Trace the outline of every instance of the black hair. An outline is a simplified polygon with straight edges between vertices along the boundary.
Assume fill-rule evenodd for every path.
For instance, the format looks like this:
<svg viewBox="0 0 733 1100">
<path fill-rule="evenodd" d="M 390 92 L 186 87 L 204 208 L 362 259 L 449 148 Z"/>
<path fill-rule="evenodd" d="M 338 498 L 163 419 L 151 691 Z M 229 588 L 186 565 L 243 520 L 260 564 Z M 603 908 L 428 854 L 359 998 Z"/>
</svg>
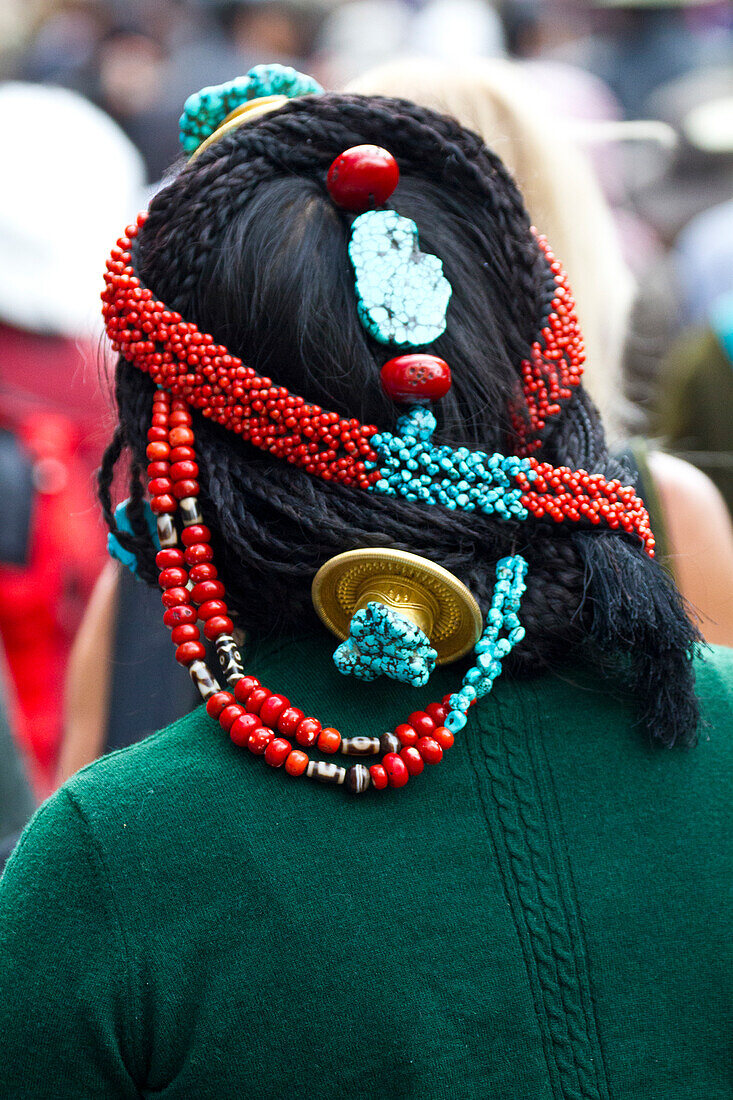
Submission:
<svg viewBox="0 0 733 1100">
<path fill-rule="evenodd" d="M 453 385 L 436 409 L 440 441 L 503 451 L 512 432 L 508 409 L 519 393 L 519 367 L 539 331 L 547 301 L 547 268 L 516 186 L 500 160 L 473 134 L 446 117 L 400 99 L 327 95 L 300 99 L 225 136 L 187 166 L 154 198 L 135 250 L 136 272 L 155 295 L 274 382 L 347 417 L 392 428 L 399 412 L 381 391 L 379 369 L 396 351 L 372 341 L 359 322 L 347 248 L 351 218 L 332 203 L 324 182 L 333 157 L 350 146 L 370 142 L 390 149 L 400 165 L 400 183 L 389 205 L 417 223 L 422 249 L 440 256 L 453 290 L 446 332 L 430 347 L 451 365 Z M 582 655 L 607 671 L 622 672 L 640 701 L 643 721 L 653 736 L 666 744 L 693 739 L 698 720 L 691 657 L 697 636 L 668 577 L 635 541 L 614 531 L 517 522 L 423 506 L 322 481 L 265 454 L 194 412 L 202 511 L 211 531 L 231 606 L 251 631 L 301 630 L 314 621 L 309 588 L 319 565 L 338 552 L 359 547 L 389 546 L 420 553 L 449 569 L 467 584 L 486 612 L 490 602 L 496 559 L 520 551 L 530 564 L 521 615 L 527 634 L 507 663 L 516 673 L 529 673 Z M 119 426 L 100 469 L 100 497 L 107 522 L 115 530 L 110 493 L 115 464 L 125 449 L 130 451 L 133 536 L 118 536 L 138 557 L 140 574 L 153 585 L 158 579 L 142 513 L 142 475 L 154 384 L 121 358 L 115 375 Z M 627 480 L 625 472 L 609 456 L 599 415 L 581 386 L 548 431 L 539 458 Z"/>
</svg>

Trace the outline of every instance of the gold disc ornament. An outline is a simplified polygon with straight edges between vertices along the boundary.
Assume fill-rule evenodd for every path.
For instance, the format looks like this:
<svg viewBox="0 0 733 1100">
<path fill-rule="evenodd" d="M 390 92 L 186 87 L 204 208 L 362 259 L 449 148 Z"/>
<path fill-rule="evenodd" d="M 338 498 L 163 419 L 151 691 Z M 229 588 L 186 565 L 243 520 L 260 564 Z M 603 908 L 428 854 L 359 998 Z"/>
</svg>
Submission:
<svg viewBox="0 0 733 1100">
<path fill-rule="evenodd" d="M 341 641 L 347 638 L 352 616 L 371 602 L 377 602 L 398 613 L 423 630 L 437 654 L 437 664 L 446 664 L 458 659 L 472 648 L 481 634 L 483 623 L 480 608 L 467 587 L 447 570 L 420 556 L 394 549 L 366 548 L 342 553 L 328 560 L 318 571 L 312 583 L 312 600 L 319 617 Z"/>
</svg>

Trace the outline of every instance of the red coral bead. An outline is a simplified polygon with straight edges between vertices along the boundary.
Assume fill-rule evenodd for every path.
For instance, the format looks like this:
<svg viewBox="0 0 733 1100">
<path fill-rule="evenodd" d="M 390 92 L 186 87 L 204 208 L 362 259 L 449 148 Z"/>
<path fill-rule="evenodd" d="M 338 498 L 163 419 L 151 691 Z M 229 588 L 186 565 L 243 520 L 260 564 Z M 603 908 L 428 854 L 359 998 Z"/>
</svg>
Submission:
<svg viewBox="0 0 733 1100">
<path fill-rule="evenodd" d="M 303 710 L 289 706 L 281 712 L 277 721 L 277 727 L 280 732 L 289 736 L 294 734 L 298 726 L 305 716 Z"/>
<path fill-rule="evenodd" d="M 229 730 L 229 734 L 232 741 L 239 746 L 246 746 L 251 734 L 262 725 L 257 716 L 246 714 L 240 714 L 232 723 Z"/>
<path fill-rule="evenodd" d="M 184 565 L 185 561 L 183 552 L 177 549 L 169 548 L 159 550 L 155 557 L 156 566 L 161 570 L 173 567 L 180 567 Z"/>
<path fill-rule="evenodd" d="M 234 628 L 231 619 L 225 616 L 214 616 L 205 621 L 204 629 L 204 633 L 207 639 L 214 640 L 223 634 L 231 635 Z"/>
<path fill-rule="evenodd" d="M 204 581 L 195 585 L 191 592 L 191 597 L 196 604 L 202 604 L 212 599 L 222 600 L 225 594 L 225 590 L 223 584 L 219 581 Z"/>
<path fill-rule="evenodd" d="M 213 718 L 218 719 L 225 707 L 233 703 L 234 698 L 230 692 L 224 691 L 220 691 L 210 696 L 206 703 L 206 712 Z"/>
<path fill-rule="evenodd" d="M 170 589 L 185 586 L 188 580 L 187 570 L 179 568 L 173 567 L 164 569 L 159 575 L 159 583 L 162 589 Z"/>
<path fill-rule="evenodd" d="M 327 188 L 334 202 L 344 209 L 354 212 L 361 212 L 384 204 L 394 191 L 399 181 L 399 170 L 395 158 L 386 150 L 374 145 L 359 145 L 346 150 L 333 161 L 327 173 Z"/>
<path fill-rule="evenodd" d="M 302 719 L 297 728 L 295 734 L 296 741 L 303 747 L 310 747 L 317 741 L 322 731 L 322 724 L 316 719 L 308 717 Z"/>
<path fill-rule="evenodd" d="M 332 754 L 338 751 L 341 745 L 341 735 L 339 731 L 331 727 L 327 727 L 322 729 L 318 737 L 317 745 L 321 752 L 325 754 Z"/>
<path fill-rule="evenodd" d="M 388 753 L 383 757 L 382 764 L 388 778 L 389 785 L 396 788 L 405 786 L 409 780 L 409 772 L 405 763 L 397 753 Z"/>
<path fill-rule="evenodd" d="M 196 660 L 204 660 L 206 653 L 204 645 L 200 642 L 196 641 L 188 641 L 178 646 L 175 653 L 176 660 L 180 663 L 185 665 L 189 665 Z"/>
<path fill-rule="evenodd" d="M 438 703 L 431 703 L 426 708 L 426 712 L 433 720 L 437 726 L 442 726 L 448 714 L 448 708 Z"/>
<path fill-rule="evenodd" d="M 389 782 L 387 774 L 384 768 L 381 764 L 376 764 L 369 767 L 369 770 L 373 787 L 379 790 L 386 788 Z"/>
<path fill-rule="evenodd" d="M 183 587 L 175 587 L 163 591 L 161 595 L 161 600 L 166 608 L 173 608 L 179 605 L 188 605 L 190 601 L 188 589 Z"/>
<path fill-rule="evenodd" d="M 290 742 L 283 738 L 274 738 L 268 745 L 265 754 L 265 760 L 271 767 L 278 767 L 282 766 L 292 750 L 292 746 Z"/>
<path fill-rule="evenodd" d="M 453 733 L 443 726 L 438 726 L 430 737 L 439 744 L 442 749 L 447 749 L 453 746 L 455 739 Z"/>
<path fill-rule="evenodd" d="M 199 563 L 210 562 L 213 558 L 214 554 L 213 549 L 209 544 L 203 543 L 197 543 L 187 547 L 185 551 L 185 560 L 188 565 L 194 565 Z"/>
<path fill-rule="evenodd" d="M 219 716 L 219 720 L 220 724 L 225 731 L 229 732 L 234 721 L 246 712 L 242 706 L 232 702 L 227 705 L 221 712 Z"/>
<path fill-rule="evenodd" d="M 187 641 L 198 640 L 200 636 L 198 627 L 192 624 L 183 624 L 173 628 L 171 635 L 171 640 L 175 645 L 179 645 Z"/>
<path fill-rule="evenodd" d="M 409 716 L 408 722 L 415 730 L 420 738 L 430 736 L 434 733 L 435 727 L 435 723 L 426 712 L 415 712 Z"/>
<path fill-rule="evenodd" d="M 197 543 L 208 543 L 211 538 L 211 533 L 209 528 L 202 524 L 196 524 L 184 528 L 181 535 L 182 543 L 187 547 Z"/>
<path fill-rule="evenodd" d="M 226 603 L 221 600 L 209 600 L 201 604 L 198 610 L 199 619 L 205 620 L 215 616 L 227 615 L 228 611 Z"/>
<path fill-rule="evenodd" d="M 394 732 L 404 747 L 405 746 L 412 746 L 416 744 L 418 740 L 418 736 L 415 730 L 409 724 L 401 724 L 396 727 Z"/>
<path fill-rule="evenodd" d="M 267 688 L 260 686 L 253 689 L 248 696 L 246 703 L 247 710 L 251 713 L 255 714 L 259 714 L 260 709 L 265 700 L 270 697 L 271 693 Z"/>
<path fill-rule="evenodd" d="M 451 385 L 451 373 L 448 364 L 438 357 L 424 353 L 401 355 L 388 361 L 381 367 L 381 380 L 384 391 L 393 401 L 423 404 L 438 400 L 446 395 Z"/>
<path fill-rule="evenodd" d="M 414 776 L 419 774 L 424 770 L 425 762 L 416 747 L 406 747 L 401 750 L 399 756 L 404 762 L 410 775 Z"/>
<path fill-rule="evenodd" d="M 427 764 L 432 765 L 439 763 L 443 755 L 443 750 L 436 740 L 431 737 L 423 737 L 418 742 L 416 748 L 422 758 Z"/>
<path fill-rule="evenodd" d="M 307 754 L 299 750 L 292 750 L 286 759 L 285 764 L 285 771 L 292 776 L 299 776 L 306 770 L 309 760 Z"/>
<path fill-rule="evenodd" d="M 275 726 L 279 716 L 290 704 L 288 699 L 284 696 L 280 695 L 270 695 L 261 706 L 259 710 L 259 715 L 264 725 L 269 726 Z"/>
<path fill-rule="evenodd" d="M 272 730 L 259 724 L 259 719 L 253 715 L 247 716 L 257 723 L 257 727 L 253 729 L 248 739 L 247 746 L 251 752 L 257 755 L 263 755 L 267 748 L 274 738 L 274 734 Z"/>
<path fill-rule="evenodd" d="M 240 703 L 246 703 L 251 693 L 255 688 L 260 687 L 260 683 L 255 677 L 249 676 L 243 676 L 237 682 L 234 689 L 235 696 Z"/>
<path fill-rule="evenodd" d="M 172 629 L 185 624 L 195 623 L 197 616 L 196 610 L 191 605 L 179 605 L 165 611 L 163 618 L 164 623 L 168 628 Z"/>
</svg>

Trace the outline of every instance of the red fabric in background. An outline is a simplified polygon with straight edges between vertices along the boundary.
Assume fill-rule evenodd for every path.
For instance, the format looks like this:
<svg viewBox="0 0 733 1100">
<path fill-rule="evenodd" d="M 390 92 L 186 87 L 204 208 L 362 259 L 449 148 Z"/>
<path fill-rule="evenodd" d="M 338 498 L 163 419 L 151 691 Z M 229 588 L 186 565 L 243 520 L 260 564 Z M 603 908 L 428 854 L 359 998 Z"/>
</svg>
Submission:
<svg viewBox="0 0 733 1100">
<path fill-rule="evenodd" d="M 16 696 L 15 731 L 26 756 L 39 798 L 51 792 L 62 731 L 63 683 L 69 651 L 89 595 L 105 559 L 105 536 L 94 494 L 94 473 L 111 430 L 110 403 L 98 381 L 96 349 L 62 338 L 36 335 L 0 325 L 0 426 L 12 430 L 33 461 L 36 490 L 32 515 L 28 562 L 22 566 L 0 564 L 0 629 Z"/>
</svg>

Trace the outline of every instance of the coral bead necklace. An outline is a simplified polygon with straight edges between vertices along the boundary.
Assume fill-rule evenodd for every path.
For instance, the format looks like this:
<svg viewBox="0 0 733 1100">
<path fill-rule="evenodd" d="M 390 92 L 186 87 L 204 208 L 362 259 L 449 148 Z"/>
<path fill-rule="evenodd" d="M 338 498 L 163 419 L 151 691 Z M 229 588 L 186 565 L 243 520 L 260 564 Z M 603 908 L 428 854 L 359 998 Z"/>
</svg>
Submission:
<svg viewBox="0 0 733 1100">
<path fill-rule="evenodd" d="M 177 662 L 188 668 L 210 714 L 237 745 L 246 748 L 273 768 L 283 768 L 291 777 L 304 776 L 329 784 L 342 785 L 352 793 L 403 787 L 427 765 L 437 765 L 466 721 L 466 710 L 489 689 L 501 666 L 501 659 L 524 634 L 516 616 L 524 586 L 524 565 L 513 569 L 509 558 L 499 565 L 499 580 L 484 634 L 477 644 L 478 664 L 466 674 L 460 691 L 409 715 L 408 719 L 380 737 L 346 737 L 291 704 L 286 697 L 272 692 L 255 678 L 244 673 L 225 599 L 225 591 L 213 561 L 210 530 L 204 525 L 198 504 L 199 485 L 191 414 L 185 402 L 159 389 L 155 395 L 147 448 L 150 503 L 156 516 L 161 547 L 156 556 L 166 626 L 170 629 Z M 198 622 L 202 622 L 204 636 L 214 643 L 231 691 L 222 689 L 208 667 Z M 325 755 L 340 753 L 350 758 L 382 755 L 379 761 L 368 766 L 359 762 L 347 767 L 310 758 L 305 750 L 315 748 Z M 174 519 L 179 512 L 182 523 L 180 542 Z M 498 638 L 500 628 L 507 628 L 508 637 Z"/>
</svg>

